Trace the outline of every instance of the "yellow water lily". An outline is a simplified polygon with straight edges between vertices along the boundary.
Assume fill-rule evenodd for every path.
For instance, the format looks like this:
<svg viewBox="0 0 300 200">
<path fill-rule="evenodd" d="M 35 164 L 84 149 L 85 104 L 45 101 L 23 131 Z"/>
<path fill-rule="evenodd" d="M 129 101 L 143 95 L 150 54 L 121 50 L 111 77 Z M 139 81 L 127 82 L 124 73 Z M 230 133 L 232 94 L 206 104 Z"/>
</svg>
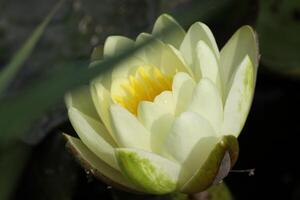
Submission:
<svg viewBox="0 0 300 200">
<path fill-rule="evenodd" d="M 212 33 L 206 25 L 200 22 L 194 23 L 187 32 L 169 15 L 163 14 L 155 22 L 152 34 L 144 33 L 139 34 L 135 41 L 121 36 L 114 36 L 108 37 L 104 45 L 103 58 L 98 57 L 92 61 L 91 65 L 107 58 L 112 57 L 157 35 L 153 40 L 117 66 L 93 81 L 90 85 L 70 93 L 66 96 L 69 118 L 80 139 L 66 135 L 69 147 L 87 170 L 111 185 L 132 191 L 154 194 L 164 194 L 173 192 L 192 193 L 203 191 L 213 184 L 218 182 L 226 176 L 237 159 L 238 151 L 238 145 L 237 138 L 243 127 L 250 108 L 253 96 L 258 64 L 258 49 L 255 34 L 250 26 L 243 26 L 234 34 L 220 51 Z M 160 34 L 167 26 L 172 26 L 172 32 L 167 35 Z"/>
</svg>

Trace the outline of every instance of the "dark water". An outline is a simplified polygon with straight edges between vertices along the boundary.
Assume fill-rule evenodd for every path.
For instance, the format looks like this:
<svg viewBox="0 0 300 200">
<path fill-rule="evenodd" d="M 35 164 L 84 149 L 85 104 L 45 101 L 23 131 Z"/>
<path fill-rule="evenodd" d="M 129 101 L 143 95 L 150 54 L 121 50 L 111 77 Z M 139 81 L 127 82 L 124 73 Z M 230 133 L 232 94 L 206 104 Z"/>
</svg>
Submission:
<svg viewBox="0 0 300 200">
<path fill-rule="evenodd" d="M 255 96 L 252 108 L 245 127 L 239 138 L 240 144 L 240 159 L 235 167 L 236 169 L 255 168 L 255 175 L 250 177 L 245 174 L 241 174 L 231 173 L 227 179 L 226 179 L 232 191 L 238 199 L 300 199 L 300 176 L 299 171 L 300 165 L 298 161 L 299 143 L 299 139 L 300 130 L 299 126 L 300 98 L 300 82 L 274 76 L 263 74 L 259 74 Z"/>
</svg>

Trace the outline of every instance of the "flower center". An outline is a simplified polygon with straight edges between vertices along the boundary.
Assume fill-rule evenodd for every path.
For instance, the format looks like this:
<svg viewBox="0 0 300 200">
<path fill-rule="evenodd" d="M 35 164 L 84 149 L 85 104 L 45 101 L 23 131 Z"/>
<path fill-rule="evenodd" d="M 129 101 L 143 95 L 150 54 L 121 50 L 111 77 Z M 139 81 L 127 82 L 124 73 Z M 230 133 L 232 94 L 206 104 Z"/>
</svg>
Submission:
<svg viewBox="0 0 300 200">
<path fill-rule="evenodd" d="M 162 92 L 167 90 L 171 90 L 172 86 L 172 78 L 162 73 L 157 67 L 149 66 L 140 66 L 137 70 L 134 76 L 130 75 L 127 82 L 120 85 L 124 92 L 124 96 L 118 96 L 116 95 L 112 97 L 116 102 L 137 116 L 137 112 L 138 104 L 142 101 L 153 101 L 156 96 Z"/>
</svg>

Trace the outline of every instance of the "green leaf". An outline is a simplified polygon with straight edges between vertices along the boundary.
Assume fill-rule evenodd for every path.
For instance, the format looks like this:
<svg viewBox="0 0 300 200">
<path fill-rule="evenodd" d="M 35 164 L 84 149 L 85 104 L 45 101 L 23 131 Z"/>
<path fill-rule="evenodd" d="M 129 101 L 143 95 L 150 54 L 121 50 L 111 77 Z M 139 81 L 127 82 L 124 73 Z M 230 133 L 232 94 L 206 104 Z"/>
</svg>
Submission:
<svg viewBox="0 0 300 200">
<path fill-rule="evenodd" d="M 275 72 L 287 75 L 300 76 L 300 58 L 299 54 L 300 38 L 300 28 L 299 24 L 300 22 L 296 15 L 297 9 L 299 12 L 300 6 L 300 0 L 282 1 L 265 0 L 260 2 L 259 6 L 260 10 L 257 23 L 257 31 L 259 36 L 261 55 L 262 53 L 261 62 L 268 68 Z"/>
<path fill-rule="evenodd" d="M 58 66 L 49 71 L 49 73 L 41 76 L 38 80 L 34 80 L 30 83 L 24 89 L 14 96 L 5 97 L 0 100 L 0 121 L 1 135 L 0 145 L 6 145 L 14 139 L 22 136 L 39 118 L 43 116 L 48 109 L 54 106 L 62 100 L 65 93 L 81 85 L 88 84 L 90 80 L 98 76 L 102 73 L 112 68 L 128 57 L 132 55 L 141 48 L 153 41 L 150 37 L 148 40 L 115 56 L 94 64 L 93 68 L 88 68 L 89 61 L 79 61 L 66 64 L 62 66 Z"/>
<path fill-rule="evenodd" d="M 11 82 L 26 60 L 29 57 L 35 46 L 41 37 L 45 29 L 56 12 L 57 11 L 64 0 L 61 0 L 51 11 L 41 24 L 37 27 L 31 35 L 23 45 L 15 54 L 11 60 L 4 68 L 0 73 L 0 93 L 1 95 Z"/>
</svg>

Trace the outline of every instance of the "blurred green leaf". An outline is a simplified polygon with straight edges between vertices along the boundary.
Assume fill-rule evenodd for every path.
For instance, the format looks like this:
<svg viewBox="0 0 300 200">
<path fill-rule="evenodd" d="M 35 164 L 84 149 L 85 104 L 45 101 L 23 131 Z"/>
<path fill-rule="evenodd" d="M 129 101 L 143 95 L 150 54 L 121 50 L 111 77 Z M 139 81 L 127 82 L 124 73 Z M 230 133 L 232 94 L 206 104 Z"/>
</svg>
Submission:
<svg viewBox="0 0 300 200">
<path fill-rule="evenodd" d="M 285 74 L 295 75 L 300 76 L 300 55 L 299 51 L 300 47 L 300 0 L 281 1 L 269 0 L 260 0 L 260 8 L 258 20 L 257 24 L 257 28 L 260 44 L 261 53 L 262 55 L 261 60 L 263 64 L 273 71 Z"/>
<path fill-rule="evenodd" d="M 31 148 L 23 143 L 16 142 L 16 143 L 11 144 L 4 147 L 2 146 L 0 157 L 0 199 L 4 200 L 10 198 L 11 194 L 15 187 L 18 179 L 31 152 Z M 34 31 L 24 44 L 17 52 L 13 57 L 11 61 L 6 65 L 0 73 L 0 96 L 11 82 L 26 60 L 30 55 L 38 41 L 42 35 L 46 27 L 55 13 L 63 2 L 63 0 L 61 0 L 50 12 L 44 20 Z M 4 118 L 1 116 L 1 120 Z"/>
<path fill-rule="evenodd" d="M 9 85 L 28 57 L 29 57 L 33 50 L 43 33 L 46 27 L 49 23 L 52 18 L 63 2 L 65 0 L 61 0 L 51 11 L 41 24 L 37 27 L 31 35 L 23 45 L 15 54 L 11 60 L 3 69 L 0 73 L 0 94 L 4 93 L 3 92 Z"/>
<path fill-rule="evenodd" d="M 130 56 L 144 46 L 152 42 L 153 38 L 148 40 L 137 45 L 133 48 L 131 48 L 115 56 L 94 64 L 92 68 L 88 68 L 89 61 L 73 62 L 56 67 L 49 71 L 49 73 L 42 76 L 37 80 L 32 81 L 27 87 L 14 96 L 5 97 L 0 100 L 0 119 L 1 136 L 0 145 L 6 145 L 14 139 L 22 136 L 32 125 L 35 122 L 50 108 L 58 103 L 62 100 L 65 93 L 81 85 L 88 84 L 91 79 L 97 77 L 101 73 L 113 67 L 124 59 Z M 168 34 L 172 31 L 173 27 L 166 27 L 166 30 L 156 35 L 163 34 Z"/>
</svg>

